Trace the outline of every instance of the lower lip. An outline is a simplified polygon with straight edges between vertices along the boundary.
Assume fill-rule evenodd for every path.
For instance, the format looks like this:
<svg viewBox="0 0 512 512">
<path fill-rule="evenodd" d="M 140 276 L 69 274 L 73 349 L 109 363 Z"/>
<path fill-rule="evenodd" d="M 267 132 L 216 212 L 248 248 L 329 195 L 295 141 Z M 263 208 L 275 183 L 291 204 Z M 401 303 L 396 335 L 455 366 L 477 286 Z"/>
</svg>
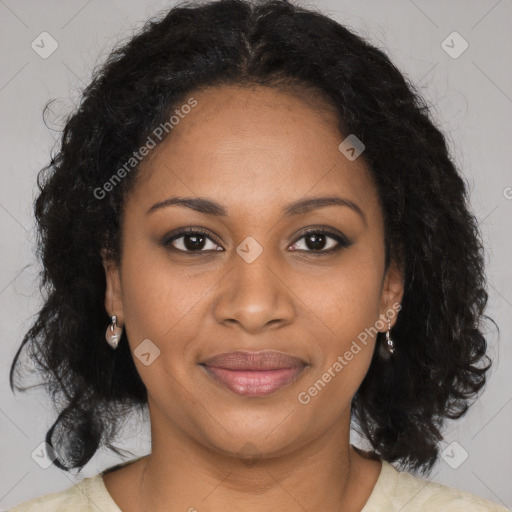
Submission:
<svg viewBox="0 0 512 512">
<path fill-rule="evenodd" d="M 282 388 L 291 382 L 293 382 L 305 368 L 305 366 L 272 370 L 232 370 L 221 368 L 202 365 L 210 376 L 233 392 L 239 395 L 253 397 L 266 396 Z"/>
</svg>

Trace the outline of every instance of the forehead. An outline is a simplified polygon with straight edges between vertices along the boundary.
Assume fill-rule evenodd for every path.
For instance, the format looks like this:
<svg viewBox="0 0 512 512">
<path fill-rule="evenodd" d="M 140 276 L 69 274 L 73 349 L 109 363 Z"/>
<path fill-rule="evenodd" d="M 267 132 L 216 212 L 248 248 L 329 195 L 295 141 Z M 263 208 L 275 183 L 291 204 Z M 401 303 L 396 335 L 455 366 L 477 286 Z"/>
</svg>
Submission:
<svg viewBox="0 0 512 512">
<path fill-rule="evenodd" d="M 337 148 L 345 137 L 339 130 L 339 121 L 334 109 L 319 97 L 266 87 L 218 86 L 192 92 L 185 100 L 192 96 L 197 103 L 187 114 L 183 114 L 168 136 L 141 164 L 135 193 L 145 204 L 161 200 L 170 195 L 207 196 L 225 204 L 233 213 L 264 204 L 270 209 L 304 196 L 337 193 L 356 202 L 365 203 L 368 210 L 378 208 L 376 193 L 369 172 L 361 157 L 351 162 Z"/>
</svg>

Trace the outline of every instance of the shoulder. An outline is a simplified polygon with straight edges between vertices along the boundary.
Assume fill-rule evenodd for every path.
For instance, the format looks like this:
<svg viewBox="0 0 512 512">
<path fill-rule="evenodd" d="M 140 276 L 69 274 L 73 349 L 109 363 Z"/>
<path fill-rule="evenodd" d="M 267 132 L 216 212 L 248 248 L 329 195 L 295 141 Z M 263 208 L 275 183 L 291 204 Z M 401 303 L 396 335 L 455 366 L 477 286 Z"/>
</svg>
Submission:
<svg viewBox="0 0 512 512">
<path fill-rule="evenodd" d="M 418 512 L 507 512 L 510 510 L 503 506 L 467 492 L 414 476 L 406 472 L 399 471 L 386 461 L 382 461 L 382 469 L 373 491 L 362 512 L 400 511 L 405 512 L 411 511 Z"/>
<path fill-rule="evenodd" d="M 10 509 L 9 512 L 65 512 L 73 510 L 79 510 L 82 512 L 96 512 L 100 510 L 103 512 L 122 512 L 115 504 L 108 493 L 102 479 L 102 474 L 89 478 L 85 478 L 68 489 L 63 491 L 53 493 L 27 501 Z"/>
<path fill-rule="evenodd" d="M 116 465 L 103 470 L 102 472 L 92 477 L 83 479 L 66 490 L 45 495 L 31 500 L 11 508 L 8 512 L 68 512 L 72 510 L 78 510 L 81 512 L 113 512 L 122 512 L 108 491 L 103 480 L 103 475 L 115 470 L 129 465 L 146 457 L 148 455 L 144 455 L 131 460 L 122 462 Z"/>
</svg>

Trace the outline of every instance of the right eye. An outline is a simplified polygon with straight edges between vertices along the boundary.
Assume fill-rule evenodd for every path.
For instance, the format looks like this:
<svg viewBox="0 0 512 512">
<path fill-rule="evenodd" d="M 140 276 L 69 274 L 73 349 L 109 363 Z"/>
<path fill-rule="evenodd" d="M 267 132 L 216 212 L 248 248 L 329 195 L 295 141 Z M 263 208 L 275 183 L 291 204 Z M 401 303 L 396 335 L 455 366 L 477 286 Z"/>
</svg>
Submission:
<svg viewBox="0 0 512 512">
<path fill-rule="evenodd" d="M 172 236 L 164 241 L 164 246 L 183 252 L 199 252 L 222 251 L 224 250 L 214 242 L 212 235 L 201 230 L 190 228 L 178 231 Z M 210 247 L 208 247 L 208 243 L 210 243 Z M 213 248 L 217 245 L 217 249 Z"/>
</svg>

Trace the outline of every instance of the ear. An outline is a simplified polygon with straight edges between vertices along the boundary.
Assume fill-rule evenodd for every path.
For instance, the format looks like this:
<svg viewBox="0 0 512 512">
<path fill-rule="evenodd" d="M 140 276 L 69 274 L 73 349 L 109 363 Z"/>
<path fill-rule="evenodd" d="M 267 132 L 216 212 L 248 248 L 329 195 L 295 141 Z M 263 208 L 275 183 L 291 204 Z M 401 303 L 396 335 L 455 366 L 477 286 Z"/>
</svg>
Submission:
<svg viewBox="0 0 512 512">
<path fill-rule="evenodd" d="M 124 324 L 124 317 L 121 282 L 120 275 L 120 270 L 112 258 L 108 256 L 106 252 L 102 250 L 102 260 L 106 278 L 105 303 L 105 308 L 109 316 L 117 315 L 117 323 L 121 328 Z"/>
<path fill-rule="evenodd" d="M 387 270 L 383 280 L 381 299 L 380 319 L 385 319 L 387 314 L 392 327 L 396 323 L 398 312 L 401 308 L 401 304 L 404 292 L 404 274 L 402 269 L 395 260 L 392 260 Z M 384 330 L 387 330 L 387 326 Z"/>
</svg>

